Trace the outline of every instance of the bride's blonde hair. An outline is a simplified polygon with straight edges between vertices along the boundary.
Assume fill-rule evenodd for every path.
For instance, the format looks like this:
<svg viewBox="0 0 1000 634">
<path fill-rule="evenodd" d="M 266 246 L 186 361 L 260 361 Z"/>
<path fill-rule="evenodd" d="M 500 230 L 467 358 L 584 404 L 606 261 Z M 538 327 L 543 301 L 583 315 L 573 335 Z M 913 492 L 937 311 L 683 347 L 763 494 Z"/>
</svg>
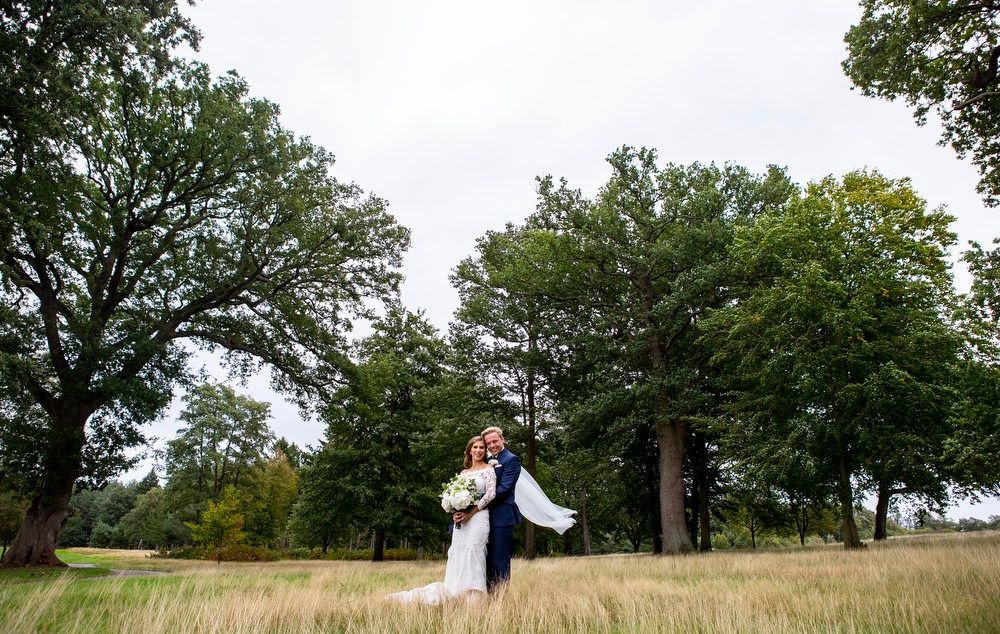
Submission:
<svg viewBox="0 0 1000 634">
<path fill-rule="evenodd" d="M 471 450 L 476 441 L 483 442 L 485 450 L 485 442 L 482 436 L 476 435 L 469 440 L 465 448 L 464 455 L 464 468 L 470 468 L 473 463 L 471 454 Z"/>
</svg>

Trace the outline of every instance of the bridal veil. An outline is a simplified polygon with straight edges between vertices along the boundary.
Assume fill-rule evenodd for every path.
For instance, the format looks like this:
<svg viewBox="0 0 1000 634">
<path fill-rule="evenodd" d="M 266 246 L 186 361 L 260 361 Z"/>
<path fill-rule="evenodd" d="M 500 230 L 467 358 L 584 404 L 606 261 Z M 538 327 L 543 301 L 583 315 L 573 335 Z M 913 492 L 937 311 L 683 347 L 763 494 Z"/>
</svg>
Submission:
<svg viewBox="0 0 1000 634">
<path fill-rule="evenodd" d="M 577 521 L 572 517 L 576 511 L 559 506 L 550 501 L 538 484 L 527 470 L 522 469 L 515 486 L 514 500 L 522 515 L 535 525 L 551 528 L 561 535 Z"/>
</svg>

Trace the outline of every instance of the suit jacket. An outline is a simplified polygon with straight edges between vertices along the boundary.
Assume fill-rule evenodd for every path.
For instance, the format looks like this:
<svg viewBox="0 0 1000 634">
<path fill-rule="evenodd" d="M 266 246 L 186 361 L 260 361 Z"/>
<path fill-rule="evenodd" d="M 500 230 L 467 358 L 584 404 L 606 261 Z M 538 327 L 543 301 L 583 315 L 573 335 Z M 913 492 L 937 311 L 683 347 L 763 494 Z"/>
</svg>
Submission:
<svg viewBox="0 0 1000 634">
<path fill-rule="evenodd" d="M 495 498 L 486 506 L 490 512 L 490 526 L 509 526 L 520 524 L 522 518 L 514 498 L 515 486 L 521 471 L 521 465 L 519 457 L 505 448 L 500 454 L 494 457 L 499 463 L 495 468 L 497 481 Z"/>
</svg>

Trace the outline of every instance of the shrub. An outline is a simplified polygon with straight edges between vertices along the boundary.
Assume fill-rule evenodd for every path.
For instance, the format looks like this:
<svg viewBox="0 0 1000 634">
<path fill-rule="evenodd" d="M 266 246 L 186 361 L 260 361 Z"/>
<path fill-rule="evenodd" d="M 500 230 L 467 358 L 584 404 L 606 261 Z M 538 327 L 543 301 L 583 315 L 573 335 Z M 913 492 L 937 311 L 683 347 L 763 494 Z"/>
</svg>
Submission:
<svg viewBox="0 0 1000 634">
<path fill-rule="evenodd" d="M 752 548 L 752 542 L 749 534 L 741 530 L 730 535 L 729 538 L 734 548 L 741 549 L 745 549 Z"/>
<path fill-rule="evenodd" d="M 191 546 L 182 546 L 184 547 L 164 548 L 153 554 L 154 557 L 161 558 L 184 559 L 184 560 L 203 559 L 202 550 Z"/>
<path fill-rule="evenodd" d="M 246 544 L 234 544 L 222 548 L 221 557 L 222 561 L 240 562 L 274 561 L 281 558 L 281 551 L 273 551 L 265 547 Z"/>
<path fill-rule="evenodd" d="M 301 547 L 297 548 L 293 548 L 280 551 L 283 559 L 301 560 L 320 559 L 322 556 L 322 551 L 318 548 L 310 548 Z"/>
<path fill-rule="evenodd" d="M 216 553 L 215 557 L 220 563 L 223 559 L 223 551 L 236 547 L 245 541 L 247 535 L 243 532 L 244 518 L 238 511 L 239 503 L 234 487 L 228 485 L 225 490 L 223 499 L 217 503 L 209 501 L 208 508 L 201 514 L 201 522 L 197 524 L 185 522 L 192 533 L 192 538 L 196 544 L 214 548 Z"/>
<path fill-rule="evenodd" d="M 716 533 L 712 538 L 712 548 L 716 550 L 724 550 L 732 548 L 732 544 L 725 534 L 721 533 Z"/>
</svg>

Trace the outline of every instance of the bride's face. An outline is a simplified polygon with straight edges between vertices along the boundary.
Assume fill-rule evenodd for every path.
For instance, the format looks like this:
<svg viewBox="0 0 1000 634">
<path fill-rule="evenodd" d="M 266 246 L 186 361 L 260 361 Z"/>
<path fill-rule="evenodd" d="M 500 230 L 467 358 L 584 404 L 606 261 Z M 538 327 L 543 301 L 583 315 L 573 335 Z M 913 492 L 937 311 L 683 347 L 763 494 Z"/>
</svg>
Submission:
<svg viewBox="0 0 1000 634">
<path fill-rule="evenodd" d="M 483 462 L 486 454 L 486 448 L 485 444 L 481 441 L 476 441 L 473 445 L 470 451 L 471 456 L 475 462 Z"/>
</svg>

